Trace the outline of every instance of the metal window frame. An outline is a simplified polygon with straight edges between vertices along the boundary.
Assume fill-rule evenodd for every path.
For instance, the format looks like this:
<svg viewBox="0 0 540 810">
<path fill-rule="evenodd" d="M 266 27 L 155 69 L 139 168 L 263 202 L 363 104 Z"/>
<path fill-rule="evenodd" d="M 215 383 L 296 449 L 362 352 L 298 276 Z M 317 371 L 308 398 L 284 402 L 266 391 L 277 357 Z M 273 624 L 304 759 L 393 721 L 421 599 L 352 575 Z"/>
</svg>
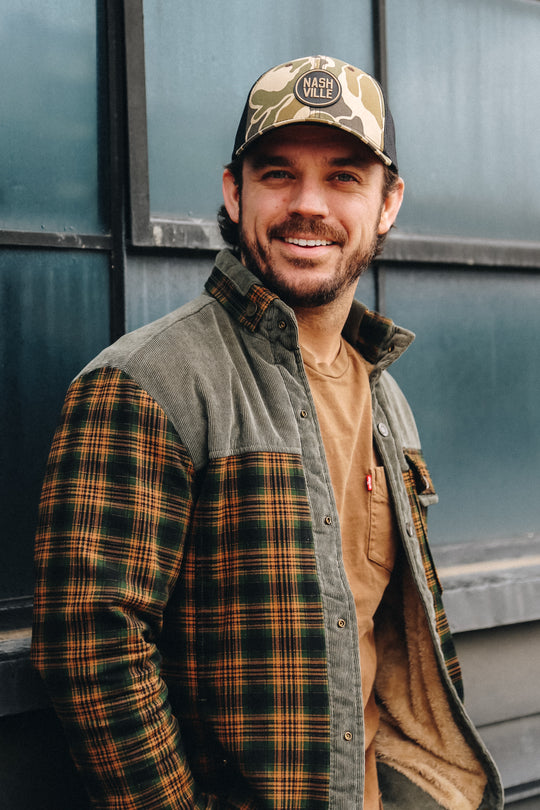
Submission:
<svg viewBox="0 0 540 810">
<path fill-rule="evenodd" d="M 202 219 L 181 218 L 167 219 L 152 217 L 150 209 L 146 91 L 143 0 L 123 0 L 126 59 L 126 86 L 127 108 L 130 218 L 131 222 L 130 235 L 132 245 L 137 247 L 180 248 L 215 251 L 223 247 L 217 223 Z"/>
</svg>

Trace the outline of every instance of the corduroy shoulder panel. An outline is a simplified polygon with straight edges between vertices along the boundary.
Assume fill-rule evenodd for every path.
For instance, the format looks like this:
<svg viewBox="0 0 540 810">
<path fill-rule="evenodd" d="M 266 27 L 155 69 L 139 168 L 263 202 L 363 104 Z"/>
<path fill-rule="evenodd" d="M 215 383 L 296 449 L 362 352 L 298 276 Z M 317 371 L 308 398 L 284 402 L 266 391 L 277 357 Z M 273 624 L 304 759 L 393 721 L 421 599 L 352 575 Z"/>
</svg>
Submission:
<svg viewBox="0 0 540 810">
<path fill-rule="evenodd" d="M 103 366 L 112 366 L 121 369 L 139 384 L 162 408 L 180 436 L 197 469 L 203 468 L 209 458 L 259 451 L 284 451 L 301 452 L 298 432 L 280 371 L 273 358 L 271 342 L 247 330 L 231 318 L 220 303 L 204 293 L 197 301 L 142 329 L 130 334 L 103 352 L 83 370 L 83 374 Z"/>
</svg>

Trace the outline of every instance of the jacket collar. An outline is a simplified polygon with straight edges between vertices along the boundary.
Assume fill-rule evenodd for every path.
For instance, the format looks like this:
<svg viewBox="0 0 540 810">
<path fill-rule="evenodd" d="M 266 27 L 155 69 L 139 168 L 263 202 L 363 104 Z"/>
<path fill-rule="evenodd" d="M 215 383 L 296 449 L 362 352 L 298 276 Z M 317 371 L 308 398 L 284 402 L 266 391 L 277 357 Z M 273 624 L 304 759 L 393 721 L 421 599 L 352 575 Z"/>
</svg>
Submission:
<svg viewBox="0 0 540 810">
<path fill-rule="evenodd" d="M 217 255 L 214 268 L 205 286 L 206 291 L 224 307 L 232 319 L 251 332 L 255 332 L 268 309 L 278 302 L 282 308 L 284 305 L 277 296 L 262 285 L 259 279 L 246 269 L 230 250 L 224 249 Z M 414 339 L 414 333 L 400 327 L 376 312 L 369 310 L 355 299 L 343 331 L 344 336 L 362 355 L 379 372 L 395 361 L 408 347 Z"/>
</svg>

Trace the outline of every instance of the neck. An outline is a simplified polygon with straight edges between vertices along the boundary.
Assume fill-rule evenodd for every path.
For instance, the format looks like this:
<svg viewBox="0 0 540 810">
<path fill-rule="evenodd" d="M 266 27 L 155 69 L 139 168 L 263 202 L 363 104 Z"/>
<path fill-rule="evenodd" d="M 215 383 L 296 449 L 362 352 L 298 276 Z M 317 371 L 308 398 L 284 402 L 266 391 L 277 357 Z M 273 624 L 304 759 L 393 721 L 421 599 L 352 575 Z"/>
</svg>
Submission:
<svg viewBox="0 0 540 810">
<path fill-rule="evenodd" d="M 338 306 L 333 306 L 338 303 L 337 301 L 332 304 L 316 308 L 309 308 L 295 307 L 295 314 L 297 319 L 300 344 L 312 354 L 319 363 L 331 364 L 338 355 L 341 339 L 341 334 L 347 318 L 352 301 L 345 306 L 342 300 Z"/>
</svg>

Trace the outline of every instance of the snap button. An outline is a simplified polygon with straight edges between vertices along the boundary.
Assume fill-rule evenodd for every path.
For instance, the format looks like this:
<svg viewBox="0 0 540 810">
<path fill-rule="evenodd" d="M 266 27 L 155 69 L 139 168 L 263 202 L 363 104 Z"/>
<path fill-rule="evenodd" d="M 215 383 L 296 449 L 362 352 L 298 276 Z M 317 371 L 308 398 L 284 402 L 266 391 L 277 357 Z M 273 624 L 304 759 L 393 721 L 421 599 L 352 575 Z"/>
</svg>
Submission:
<svg viewBox="0 0 540 810">
<path fill-rule="evenodd" d="M 249 301 L 245 309 L 245 315 L 249 317 L 250 317 L 256 314 L 257 310 L 257 306 L 256 302 L 252 301 Z"/>
<path fill-rule="evenodd" d="M 337 622 L 337 624 L 338 628 L 342 629 L 345 628 L 346 624 L 346 620 L 342 618 L 340 618 Z"/>
<path fill-rule="evenodd" d="M 301 419 L 302 418 L 307 418 L 308 414 L 309 413 L 305 410 L 303 408 L 300 412 Z"/>
<path fill-rule="evenodd" d="M 389 429 L 385 423 L 380 422 L 377 427 L 380 434 L 384 437 L 388 437 L 389 433 Z"/>
<path fill-rule="evenodd" d="M 328 515 L 324 517 L 324 523 L 327 525 L 332 525 L 332 517 Z"/>
<path fill-rule="evenodd" d="M 278 326 L 280 330 L 284 330 L 285 329 L 287 325 L 285 320 L 281 320 L 278 322 Z"/>
<path fill-rule="evenodd" d="M 350 741 L 353 739 L 353 735 L 352 732 L 348 731 L 346 731 L 343 736 L 346 741 Z"/>
</svg>

